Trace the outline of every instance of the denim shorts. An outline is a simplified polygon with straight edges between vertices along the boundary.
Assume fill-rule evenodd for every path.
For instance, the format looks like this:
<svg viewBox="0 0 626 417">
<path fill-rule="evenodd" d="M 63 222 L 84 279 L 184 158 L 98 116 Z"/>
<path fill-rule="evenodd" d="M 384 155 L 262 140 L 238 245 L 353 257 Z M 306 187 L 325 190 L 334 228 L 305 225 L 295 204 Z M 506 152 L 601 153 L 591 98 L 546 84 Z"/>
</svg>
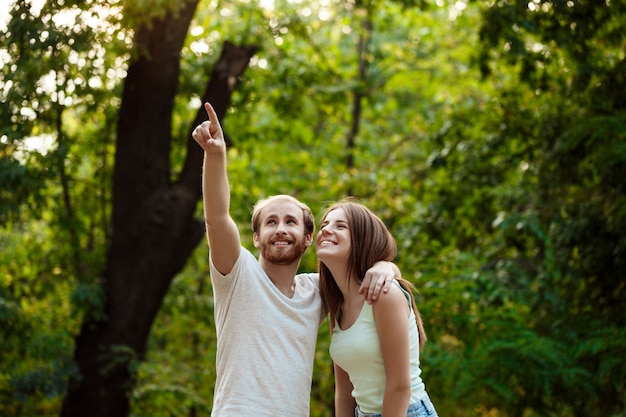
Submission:
<svg viewBox="0 0 626 417">
<path fill-rule="evenodd" d="M 409 417 L 439 417 L 429 397 L 427 396 L 417 402 L 409 405 L 406 416 Z M 355 417 L 382 417 L 382 414 L 369 414 L 361 412 L 358 405 L 355 410 Z"/>
</svg>

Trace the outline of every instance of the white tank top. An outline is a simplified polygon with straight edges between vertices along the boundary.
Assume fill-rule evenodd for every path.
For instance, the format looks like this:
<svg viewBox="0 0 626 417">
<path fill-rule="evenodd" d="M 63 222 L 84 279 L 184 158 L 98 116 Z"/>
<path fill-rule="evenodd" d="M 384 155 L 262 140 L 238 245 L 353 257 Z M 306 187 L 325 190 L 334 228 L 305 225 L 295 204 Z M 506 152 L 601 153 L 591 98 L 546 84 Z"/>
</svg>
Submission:
<svg viewBox="0 0 626 417">
<path fill-rule="evenodd" d="M 382 354 L 371 304 L 364 302 L 362 309 L 355 323 L 346 330 L 342 330 L 336 321 L 330 347 L 330 354 L 334 362 L 347 372 L 353 385 L 352 395 L 363 413 L 382 414 L 382 408 L 386 378 Z M 418 401 L 425 394 L 425 386 L 420 377 L 421 371 L 419 364 L 419 337 L 413 308 L 405 324 L 409 332 L 410 352 L 411 386 L 411 397 L 410 404 Z M 409 293 L 401 289 L 407 298 Z M 398 285 L 397 281 L 393 281 Z"/>
</svg>

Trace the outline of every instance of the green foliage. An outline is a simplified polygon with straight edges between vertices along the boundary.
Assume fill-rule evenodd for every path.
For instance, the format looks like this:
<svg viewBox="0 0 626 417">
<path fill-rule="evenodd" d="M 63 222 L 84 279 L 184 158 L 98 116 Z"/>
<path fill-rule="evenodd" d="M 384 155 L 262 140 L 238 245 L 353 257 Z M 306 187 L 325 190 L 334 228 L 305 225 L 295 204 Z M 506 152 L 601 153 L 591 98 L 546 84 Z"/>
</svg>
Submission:
<svg viewBox="0 0 626 417">
<path fill-rule="evenodd" d="M 420 357 L 427 388 L 441 416 L 623 416 L 626 336 L 623 310 L 626 249 L 626 146 L 624 27 L 626 10 L 620 2 L 439 2 L 411 7 L 418 2 L 334 2 L 303 4 L 276 0 L 273 8 L 260 8 L 257 2 L 201 2 L 181 56 L 181 80 L 173 119 L 172 179 L 183 164 L 190 122 L 201 103 L 199 98 L 223 40 L 252 43 L 262 47 L 237 90 L 223 124 L 234 145 L 229 154 L 233 216 L 239 225 L 244 245 L 253 248 L 249 222 L 253 202 L 270 194 L 287 193 L 303 199 L 319 215 L 328 202 L 352 193 L 384 218 L 399 244 L 398 266 L 420 291 L 418 303 L 430 339 Z M 29 4 L 20 0 L 14 7 L 16 18 L 0 36 L 4 50 L 0 94 L 0 226 L 0 415 L 56 415 L 68 375 L 76 372 L 71 363 L 72 339 L 84 314 L 103 318 L 103 297 L 97 284 L 106 254 L 116 118 L 131 37 L 124 25 L 181 2 L 48 2 L 40 14 L 31 13 Z M 131 392 L 133 416 L 209 415 L 212 405 L 216 345 L 206 247 L 201 246 L 171 286 L 152 330 L 146 358 L 137 358 L 137 387 Z M 326 322 L 320 327 L 311 400 L 311 416 L 329 416 L 334 392 Z M 53 145 L 40 154 L 25 146 L 26 138 L 51 136 Z M 313 247 L 301 262 L 301 271 L 316 270 Z M 80 17 L 65 25 L 53 18 L 70 10 Z M 367 49 L 359 53 L 358 40 L 367 40 Z M 89 15 L 102 17 L 95 27 Z M 353 147 L 347 140 L 355 132 Z"/>
<path fill-rule="evenodd" d="M 54 242 L 43 222 L 33 224 L 33 230 L 24 227 L 14 230 L 1 230 L 0 235 L 2 250 L 0 254 L 0 349 L 3 353 L 0 363 L 0 415 L 48 415 L 56 413 L 60 398 L 65 391 L 66 378 L 75 371 L 71 358 L 73 335 L 79 324 L 80 317 L 75 315 L 69 302 L 73 281 L 63 274 L 62 262 L 54 248 Z"/>
<path fill-rule="evenodd" d="M 73 126 L 79 129 L 85 126 L 76 122 L 85 112 L 96 119 L 107 114 L 105 107 L 115 98 L 110 94 L 119 80 L 119 75 L 107 71 L 113 62 L 123 57 L 124 47 L 123 36 L 116 36 L 120 28 L 115 20 L 116 8 L 103 2 L 66 2 L 46 1 L 39 10 L 33 9 L 29 1 L 17 0 L 11 10 L 12 17 L 5 30 L 0 31 L 0 43 L 3 47 L 3 62 L 0 71 L 2 81 L 0 115 L 0 165 L 3 169 L 0 178 L 2 205 L 0 212 L 0 224 L 26 216 L 37 218 L 46 207 L 47 199 L 43 194 L 50 181 L 62 176 L 66 160 L 75 148 L 74 140 L 65 129 Z M 111 126 L 101 125 L 99 129 L 111 132 Z M 105 44 L 112 54 L 106 54 Z M 124 70 L 117 65 L 116 71 Z"/>
<path fill-rule="evenodd" d="M 41 208 L 44 199 L 43 195 L 46 181 L 49 177 L 45 169 L 40 168 L 42 156 L 38 153 L 26 151 L 28 160 L 33 161 L 27 165 L 11 153 L 18 154 L 21 150 L 17 149 L 11 150 L 10 144 L 0 142 L 0 225 L 5 225 L 11 221 L 18 220 L 24 216 L 23 212 L 27 211 L 27 215 L 36 215 L 36 210 L 29 210 L 29 208 Z"/>
<path fill-rule="evenodd" d="M 96 285 L 104 260 L 109 212 L 107 197 L 110 180 L 112 142 L 119 77 L 107 69 L 124 54 L 113 16 L 106 13 L 114 9 L 100 7 L 105 3 L 47 2 L 37 11 L 28 2 L 16 1 L 12 10 L 13 18 L 0 34 L 3 50 L 1 71 L 0 150 L 0 198 L 0 248 L 0 285 L 2 360 L 0 364 L 0 415 L 53 415 L 58 413 L 68 377 L 77 373 L 72 360 L 74 338 L 84 314 L 102 315 L 102 295 Z M 110 25 L 100 26 L 106 20 Z"/>
<path fill-rule="evenodd" d="M 466 123 L 450 125 L 442 139 L 442 152 L 434 158 L 443 186 L 437 204 L 440 215 L 429 234 L 453 238 L 455 245 L 484 255 L 481 274 L 509 291 L 506 297 L 495 297 L 489 307 L 502 314 L 502 306 L 511 301 L 534 312 L 525 323 L 533 332 L 526 334 L 514 332 L 506 343 L 506 335 L 491 332 L 481 337 L 490 348 L 472 361 L 488 365 L 484 358 L 497 358 L 499 351 L 527 338 L 527 343 L 515 348 L 516 353 L 529 347 L 545 361 L 533 366 L 526 358 L 507 353 L 499 364 L 494 359 L 480 376 L 469 376 L 475 383 L 490 374 L 489 383 L 482 385 L 488 395 L 481 403 L 514 416 L 521 398 L 530 410 L 548 415 L 569 415 L 575 410 L 586 409 L 589 415 L 610 415 L 624 411 L 624 385 L 595 378 L 600 354 L 593 360 L 579 356 L 577 346 L 590 338 L 606 347 L 612 344 L 604 332 L 601 343 L 595 336 L 597 329 L 610 328 L 613 336 L 621 335 L 625 326 L 620 306 L 625 296 L 622 281 L 624 240 L 623 179 L 624 157 L 624 102 L 607 91 L 624 89 L 623 77 L 614 77 L 623 67 L 624 57 L 615 51 L 615 41 L 599 41 L 613 24 L 608 22 L 623 15 L 622 7 L 573 3 L 563 9 L 547 2 L 519 5 L 502 2 L 487 8 L 481 36 L 488 47 L 477 51 L 490 55 L 496 42 L 505 42 L 506 49 L 491 55 L 492 63 L 502 63 L 495 58 L 502 57 L 514 64 L 512 75 L 502 68 L 491 68 L 490 79 L 499 84 L 500 94 L 488 102 L 468 108 L 468 115 L 480 111 L 485 115 L 477 120 L 458 112 L 453 117 Z M 540 23 L 553 24 L 556 16 L 589 35 L 584 45 L 602 44 L 602 51 L 613 58 L 598 59 L 595 52 L 581 55 L 576 37 L 556 37 L 557 45 L 546 40 L 555 33 L 538 29 Z M 569 14 L 590 6 L 603 18 L 580 25 Z M 498 369 L 512 369 L 515 364 L 523 385 L 498 373 Z M 550 13 L 526 11 L 527 5 Z M 563 362 L 568 368 L 543 365 Z M 541 60 L 532 52 L 541 46 Z M 619 376 L 624 371 L 608 365 Z M 457 232 L 452 236 L 446 232 L 450 227 Z M 523 21 L 530 15 L 533 24 Z M 475 392 L 469 398 L 482 398 Z"/>
</svg>

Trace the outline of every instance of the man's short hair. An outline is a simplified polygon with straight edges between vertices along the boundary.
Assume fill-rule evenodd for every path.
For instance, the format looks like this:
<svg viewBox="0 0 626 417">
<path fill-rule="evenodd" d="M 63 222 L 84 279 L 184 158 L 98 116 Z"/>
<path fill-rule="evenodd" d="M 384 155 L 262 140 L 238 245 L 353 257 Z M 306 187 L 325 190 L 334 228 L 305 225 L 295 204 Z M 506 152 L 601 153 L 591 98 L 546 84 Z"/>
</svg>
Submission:
<svg viewBox="0 0 626 417">
<path fill-rule="evenodd" d="M 315 219 L 310 208 L 308 206 L 292 196 L 282 194 L 268 197 L 260 200 L 254 205 L 252 217 L 252 229 L 254 233 L 258 233 L 260 228 L 261 216 L 263 209 L 272 203 L 280 201 L 291 203 L 295 205 L 301 209 L 303 214 L 303 219 L 305 230 L 305 234 L 313 234 L 315 227 Z"/>
</svg>

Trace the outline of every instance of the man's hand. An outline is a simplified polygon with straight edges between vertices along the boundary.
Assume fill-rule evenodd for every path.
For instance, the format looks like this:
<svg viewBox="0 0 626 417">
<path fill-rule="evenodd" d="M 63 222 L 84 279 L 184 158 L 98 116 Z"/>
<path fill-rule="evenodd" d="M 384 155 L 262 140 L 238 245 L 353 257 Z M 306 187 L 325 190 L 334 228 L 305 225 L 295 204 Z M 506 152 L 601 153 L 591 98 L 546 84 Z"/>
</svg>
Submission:
<svg viewBox="0 0 626 417">
<path fill-rule="evenodd" d="M 204 105 L 210 120 L 204 122 L 196 127 L 192 133 L 192 136 L 197 143 L 201 146 L 206 153 L 225 153 L 226 149 L 226 144 L 224 138 L 222 129 L 216 113 L 211 105 L 208 102 Z"/>
<path fill-rule="evenodd" d="M 396 265 L 393 262 L 379 261 L 367 271 L 358 292 L 366 295 L 366 301 L 370 304 L 380 296 L 381 292 L 386 293 L 388 292 L 393 279 L 402 275 Z"/>
</svg>

